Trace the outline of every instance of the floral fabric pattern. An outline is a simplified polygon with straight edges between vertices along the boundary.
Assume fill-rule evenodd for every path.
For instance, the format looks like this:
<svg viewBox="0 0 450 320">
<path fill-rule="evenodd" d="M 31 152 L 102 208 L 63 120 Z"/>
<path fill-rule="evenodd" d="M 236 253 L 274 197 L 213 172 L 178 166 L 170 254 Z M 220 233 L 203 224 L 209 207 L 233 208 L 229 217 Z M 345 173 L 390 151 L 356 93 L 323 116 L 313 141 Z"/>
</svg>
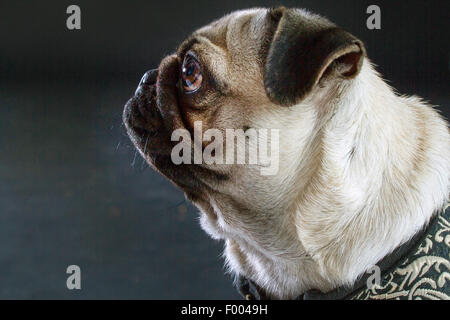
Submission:
<svg viewBox="0 0 450 320">
<path fill-rule="evenodd" d="M 404 259 L 394 270 L 382 276 L 381 283 L 370 288 L 365 287 L 360 291 L 350 297 L 350 299 L 365 300 L 450 300 L 450 204 L 447 205 L 443 212 L 439 213 L 434 224 L 431 228 L 427 235 L 413 254 Z"/>
</svg>

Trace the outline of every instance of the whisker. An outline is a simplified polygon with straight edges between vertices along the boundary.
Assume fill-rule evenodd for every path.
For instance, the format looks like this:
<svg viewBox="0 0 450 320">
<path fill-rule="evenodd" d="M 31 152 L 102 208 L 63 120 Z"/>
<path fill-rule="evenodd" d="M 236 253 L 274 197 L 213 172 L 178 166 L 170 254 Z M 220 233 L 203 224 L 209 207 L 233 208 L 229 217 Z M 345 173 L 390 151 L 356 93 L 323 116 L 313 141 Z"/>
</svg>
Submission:
<svg viewBox="0 0 450 320">
<path fill-rule="evenodd" d="M 144 157 L 142 159 L 141 167 L 141 171 L 143 170 L 146 163 L 145 156 L 148 142 L 149 138 L 149 134 L 147 134 L 147 136 L 144 147 L 143 153 Z"/>
<path fill-rule="evenodd" d="M 185 201 L 187 200 L 182 200 L 182 201 L 174 205 L 166 207 L 166 211 L 168 209 L 172 209 L 177 207 L 187 202 Z"/>
<path fill-rule="evenodd" d="M 147 135 L 144 147 L 144 151 L 143 152 L 145 156 L 146 151 L 149 138 L 149 134 L 147 134 Z"/>
<path fill-rule="evenodd" d="M 135 150 L 133 161 L 132 160 L 131 166 L 134 167 L 136 160 L 137 152 L 139 151 Z"/>
</svg>

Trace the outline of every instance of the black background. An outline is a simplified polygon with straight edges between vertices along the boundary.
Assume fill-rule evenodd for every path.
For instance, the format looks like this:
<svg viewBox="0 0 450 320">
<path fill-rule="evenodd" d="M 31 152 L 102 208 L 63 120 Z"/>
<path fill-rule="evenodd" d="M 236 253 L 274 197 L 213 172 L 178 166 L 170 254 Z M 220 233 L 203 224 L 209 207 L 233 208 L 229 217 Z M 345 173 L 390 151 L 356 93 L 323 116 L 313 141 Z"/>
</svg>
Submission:
<svg viewBox="0 0 450 320">
<path fill-rule="evenodd" d="M 233 10 L 251 7 L 280 5 L 302 7 L 323 15 L 363 40 L 371 59 L 388 82 L 402 94 L 416 94 L 436 105 L 448 118 L 449 48 L 449 1 L 362 1 L 358 0 L 324 1 L 167 1 L 0 1 L 0 288 L 0 298 L 70 298 L 230 299 L 239 298 L 223 269 L 221 255 L 223 244 L 209 239 L 198 226 L 196 210 L 184 200 L 183 194 L 143 163 L 131 145 L 121 124 L 122 108 L 146 70 L 153 68 L 193 30 Z M 66 287 L 66 267 L 72 264 L 80 265 L 82 272 L 82 290 L 70 292 Z M 74 3 L 81 7 L 82 30 L 71 31 L 66 28 L 66 7 Z M 366 9 L 371 3 L 381 7 L 382 30 L 368 30 Z"/>
</svg>

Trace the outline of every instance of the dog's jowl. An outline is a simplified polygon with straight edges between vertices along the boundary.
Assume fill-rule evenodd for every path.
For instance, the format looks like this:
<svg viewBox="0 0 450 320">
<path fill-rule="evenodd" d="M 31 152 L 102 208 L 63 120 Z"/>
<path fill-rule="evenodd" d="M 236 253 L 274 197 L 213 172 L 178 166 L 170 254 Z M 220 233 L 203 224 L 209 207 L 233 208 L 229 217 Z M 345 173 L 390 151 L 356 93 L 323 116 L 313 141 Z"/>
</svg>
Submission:
<svg viewBox="0 0 450 320">
<path fill-rule="evenodd" d="M 234 12 L 197 30 L 181 43 L 176 52 L 164 58 L 156 69 L 146 73 L 134 95 L 125 106 L 123 119 L 131 139 L 141 154 L 151 166 L 180 188 L 199 209 L 202 228 L 214 238 L 225 240 L 226 267 L 237 277 L 240 291 L 246 298 L 289 299 L 397 299 L 450 299 L 449 260 L 449 213 L 445 211 L 450 189 L 450 138 L 448 125 L 432 107 L 417 97 L 398 96 L 375 70 L 362 41 L 324 18 L 304 10 L 280 8 L 274 9 L 254 9 Z M 226 134 L 227 130 L 278 132 L 277 139 L 266 136 L 263 142 L 245 136 L 240 139 Z M 376 265 L 381 270 L 380 283 L 367 288 L 363 276 Z M 279 165 L 272 175 L 261 174 L 261 168 L 268 165 L 259 159 L 263 153 Z M 191 161 L 173 161 L 173 149 L 181 140 L 184 144 L 182 157 L 192 157 Z M 194 142 L 195 124 L 200 122 L 207 137 Z M 193 161 L 198 153 L 212 156 L 215 161 Z M 182 129 L 184 138 L 173 141 L 172 133 Z M 419 276 L 410 270 L 422 270 Z M 247 161 L 227 161 L 240 158 Z"/>
</svg>

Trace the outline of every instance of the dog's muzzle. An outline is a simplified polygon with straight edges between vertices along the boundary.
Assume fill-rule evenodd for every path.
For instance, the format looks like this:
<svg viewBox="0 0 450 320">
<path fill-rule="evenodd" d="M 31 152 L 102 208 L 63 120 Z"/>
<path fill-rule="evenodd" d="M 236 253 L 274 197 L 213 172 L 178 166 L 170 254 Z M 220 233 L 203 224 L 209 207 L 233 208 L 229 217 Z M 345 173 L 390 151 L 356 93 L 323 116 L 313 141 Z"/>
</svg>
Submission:
<svg viewBox="0 0 450 320">
<path fill-rule="evenodd" d="M 156 105 L 156 85 L 158 74 L 158 69 L 153 69 L 145 73 L 140 81 L 133 97 L 129 100 L 125 106 L 123 114 L 123 121 L 133 141 L 139 149 L 143 149 L 149 139 L 157 135 L 161 128 L 161 116 Z"/>
</svg>

